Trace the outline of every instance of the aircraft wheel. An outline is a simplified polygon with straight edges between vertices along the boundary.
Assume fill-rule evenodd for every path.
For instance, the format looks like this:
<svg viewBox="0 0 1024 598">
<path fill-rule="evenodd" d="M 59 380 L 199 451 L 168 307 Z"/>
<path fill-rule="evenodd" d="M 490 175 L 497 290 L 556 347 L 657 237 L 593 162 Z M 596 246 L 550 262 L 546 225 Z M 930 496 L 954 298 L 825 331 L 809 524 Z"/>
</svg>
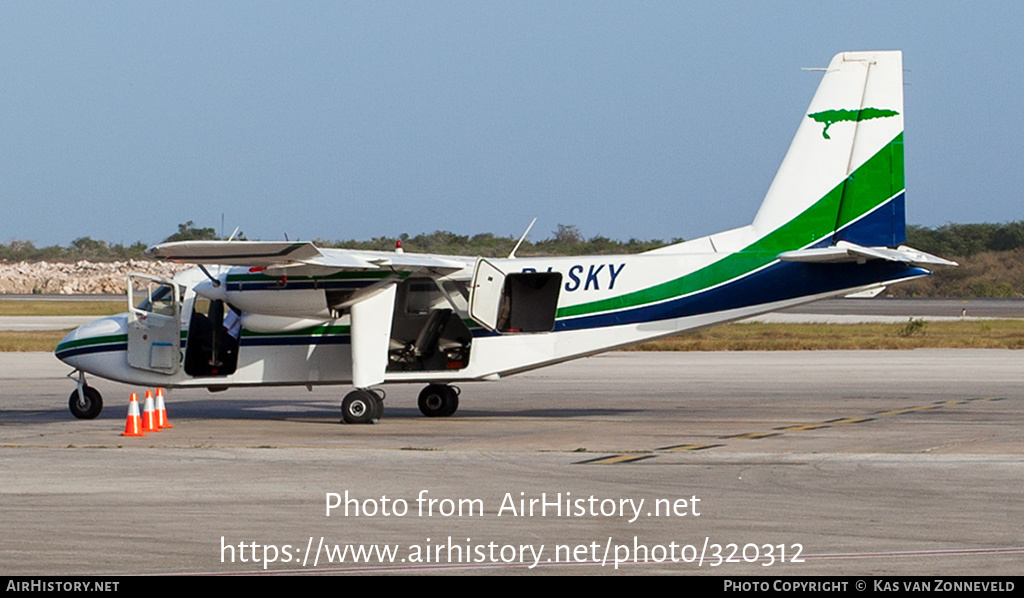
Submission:
<svg viewBox="0 0 1024 598">
<path fill-rule="evenodd" d="M 80 400 L 77 388 L 71 393 L 69 400 L 69 409 L 74 416 L 79 419 L 95 419 L 100 413 L 103 407 L 101 394 L 95 389 L 89 386 L 83 386 L 83 396 Z"/>
<path fill-rule="evenodd" d="M 357 389 L 347 394 L 344 398 L 341 405 L 343 423 L 356 424 L 364 424 L 377 423 L 380 418 L 383 408 L 381 399 L 375 394 L 370 391 Z"/>
<path fill-rule="evenodd" d="M 373 396 L 374 401 L 373 402 L 375 409 L 374 421 L 378 421 L 383 417 L 384 406 L 383 402 L 386 395 L 382 389 L 374 389 L 369 391 Z"/>
<path fill-rule="evenodd" d="M 418 404 L 420 410 L 422 414 L 428 417 L 447 417 L 453 415 L 458 408 L 459 403 L 457 390 L 451 386 L 438 384 L 431 384 L 424 388 L 419 395 Z"/>
</svg>

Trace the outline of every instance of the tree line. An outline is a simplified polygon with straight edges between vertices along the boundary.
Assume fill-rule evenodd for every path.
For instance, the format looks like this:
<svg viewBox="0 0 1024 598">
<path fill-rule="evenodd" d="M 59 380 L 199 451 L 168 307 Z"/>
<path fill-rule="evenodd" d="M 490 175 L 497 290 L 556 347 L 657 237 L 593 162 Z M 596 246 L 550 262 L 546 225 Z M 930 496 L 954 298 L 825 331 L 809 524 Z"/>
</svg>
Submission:
<svg viewBox="0 0 1024 598">
<path fill-rule="evenodd" d="M 914 248 L 960 262 L 960 268 L 939 268 L 933 276 L 892 287 L 891 294 L 897 296 L 996 297 L 1024 297 L 1024 220 L 1002 224 L 948 224 L 936 227 L 907 226 L 907 244 Z M 320 246 L 370 250 L 392 251 L 399 240 L 408 252 L 505 257 L 511 252 L 519 238 L 485 233 L 465 236 L 443 230 L 411 236 L 405 233 L 397 237 L 379 237 L 368 240 L 312 240 Z M 87 260 L 96 262 L 144 259 L 146 244 L 140 241 L 126 246 L 81 236 L 66 246 L 36 247 L 32 241 L 14 240 L 0 245 L 0 262 L 71 261 Z M 635 239 L 620 241 L 601 236 L 585 237 L 576 226 L 559 224 L 547 239 L 536 241 L 525 240 L 517 252 L 519 256 L 612 254 L 638 253 L 683 240 Z M 163 241 L 212 240 L 220 238 L 213 228 L 199 226 L 191 221 L 178 225 L 178 230 L 167 236 Z M 236 234 L 234 238 L 244 238 L 244 234 Z"/>
<path fill-rule="evenodd" d="M 1024 221 L 1016 221 L 1003 224 L 948 224 L 933 228 L 911 225 L 907 226 L 907 245 L 938 256 L 969 257 L 982 252 L 993 251 L 1010 251 L 1024 248 Z"/>
<path fill-rule="evenodd" d="M 393 250 L 400 240 L 404 250 L 409 252 L 498 257 L 508 256 L 519 238 L 499 236 L 489 233 L 462 236 L 445 230 L 414 235 L 402 234 L 396 237 L 378 237 L 368 240 L 312 240 L 317 246 L 369 250 Z M 130 245 L 116 244 L 81 236 L 66 246 L 37 247 L 32 241 L 14 240 L 0 246 L 0 261 L 112 261 L 143 258 L 147 244 L 140 241 Z M 525 240 L 516 253 L 521 256 L 534 255 L 570 255 L 638 253 L 664 245 L 665 241 L 656 239 L 648 240 L 631 239 L 623 242 L 602 236 L 585 238 L 576 226 L 560 224 L 549 238 L 535 242 Z M 178 225 L 178 230 L 161 241 L 216 240 L 221 238 L 212 227 L 200 227 L 190 221 Z M 234 235 L 237 240 L 246 238 L 243 233 Z M 668 243 L 678 242 L 683 239 L 672 239 Z"/>
<path fill-rule="evenodd" d="M 1024 248 L 1024 220 L 1000 224 L 948 224 L 936 227 L 909 225 L 907 229 L 907 244 L 917 249 L 945 257 L 969 257 L 982 252 L 995 251 L 1010 251 Z M 367 240 L 314 240 L 319 246 L 373 250 L 392 250 L 400 240 L 406 251 L 460 255 L 504 256 L 511 251 L 518 239 L 486 233 L 462 235 L 446 231 L 436 231 L 414 235 L 402 234 L 396 237 L 378 237 Z M 13 240 L 0 244 L 0 261 L 108 261 L 143 258 L 146 243 L 139 241 L 128 245 L 93 239 L 87 236 L 75 239 L 66 246 L 37 247 L 31 240 Z M 575 225 L 559 224 L 548 238 L 533 242 L 525 240 L 517 255 L 584 255 L 589 254 L 638 253 L 668 244 L 682 242 L 679 238 L 667 240 L 656 239 L 619 241 L 600 235 L 586 238 Z M 165 238 L 163 242 L 194 240 L 215 240 L 220 238 L 214 228 L 197 226 L 190 221 L 178 225 L 178 230 Z M 235 238 L 245 238 L 243 233 Z"/>
</svg>

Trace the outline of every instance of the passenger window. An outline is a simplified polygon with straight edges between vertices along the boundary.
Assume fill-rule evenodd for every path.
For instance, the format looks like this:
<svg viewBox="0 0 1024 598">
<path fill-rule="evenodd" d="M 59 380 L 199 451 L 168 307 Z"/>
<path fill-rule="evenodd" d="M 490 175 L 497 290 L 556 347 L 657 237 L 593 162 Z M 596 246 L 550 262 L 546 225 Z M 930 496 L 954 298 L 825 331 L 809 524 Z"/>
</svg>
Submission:
<svg viewBox="0 0 1024 598">
<path fill-rule="evenodd" d="M 445 304 L 447 303 L 434 281 L 430 279 L 410 281 L 407 292 L 405 310 L 407 315 L 421 315 L 428 314 L 440 303 Z"/>
</svg>

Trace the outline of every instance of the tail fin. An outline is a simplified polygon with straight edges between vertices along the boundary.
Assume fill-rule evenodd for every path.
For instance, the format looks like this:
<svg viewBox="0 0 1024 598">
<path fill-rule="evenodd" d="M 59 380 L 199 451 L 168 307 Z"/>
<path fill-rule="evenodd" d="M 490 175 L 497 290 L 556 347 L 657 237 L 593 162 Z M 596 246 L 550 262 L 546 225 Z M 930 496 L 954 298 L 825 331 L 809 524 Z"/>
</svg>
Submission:
<svg viewBox="0 0 1024 598">
<path fill-rule="evenodd" d="M 902 56 L 900 51 L 849 52 L 836 55 L 832 60 L 752 225 L 758 237 L 775 233 L 792 239 L 791 249 L 829 246 L 842 241 L 870 247 L 895 247 L 905 241 Z"/>
</svg>

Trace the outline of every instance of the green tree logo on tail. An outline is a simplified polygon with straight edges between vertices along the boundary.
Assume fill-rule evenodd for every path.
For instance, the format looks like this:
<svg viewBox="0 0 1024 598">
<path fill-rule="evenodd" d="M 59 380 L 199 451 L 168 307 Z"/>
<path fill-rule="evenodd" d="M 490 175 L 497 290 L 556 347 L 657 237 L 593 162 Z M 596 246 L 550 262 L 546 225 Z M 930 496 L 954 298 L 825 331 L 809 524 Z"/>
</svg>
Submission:
<svg viewBox="0 0 1024 598">
<path fill-rule="evenodd" d="M 825 125 L 822 134 L 825 139 L 831 139 L 827 132 L 831 125 L 838 122 L 856 122 L 880 118 L 885 118 L 899 115 L 898 111 L 868 107 L 860 110 L 848 110 L 844 109 L 824 111 L 807 115 L 815 121 Z"/>
</svg>

